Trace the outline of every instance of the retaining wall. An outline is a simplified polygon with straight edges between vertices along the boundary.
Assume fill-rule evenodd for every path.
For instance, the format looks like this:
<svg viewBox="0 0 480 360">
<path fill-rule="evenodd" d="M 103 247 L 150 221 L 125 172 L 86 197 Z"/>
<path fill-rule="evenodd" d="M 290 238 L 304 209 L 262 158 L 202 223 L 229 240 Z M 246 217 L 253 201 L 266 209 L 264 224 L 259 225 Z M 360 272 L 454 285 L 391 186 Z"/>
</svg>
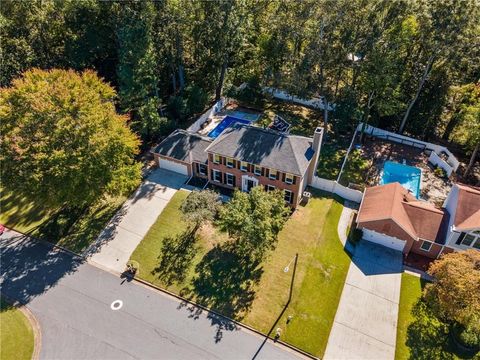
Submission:
<svg viewBox="0 0 480 360">
<path fill-rule="evenodd" d="M 324 109 L 323 97 L 317 98 L 305 99 L 292 95 L 287 92 L 283 90 L 278 89 L 269 87 L 263 87 L 264 91 L 270 94 L 275 98 L 292 102 L 307 106 L 318 109 Z M 332 111 L 336 105 L 330 104 L 328 107 L 328 111 Z"/>
</svg>

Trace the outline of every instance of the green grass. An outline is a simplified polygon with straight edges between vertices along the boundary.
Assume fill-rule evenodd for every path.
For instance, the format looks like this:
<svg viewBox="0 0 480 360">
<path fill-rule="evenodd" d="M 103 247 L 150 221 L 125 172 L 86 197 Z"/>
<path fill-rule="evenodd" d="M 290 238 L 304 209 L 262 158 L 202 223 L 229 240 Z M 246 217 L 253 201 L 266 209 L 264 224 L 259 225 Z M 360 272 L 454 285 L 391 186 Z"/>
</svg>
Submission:
<svg viewBox="0 0 480 360">
<path fill-rule="evenodd" d="M 75 212 L 71 210 L 65 210 L 51 209 L 36 204 L 25 196 L 21 196 L 12 191 L 1 189 L 0 194 L 1 211 L 0 216 L 0 222 L 6 226 L 14 229 L 20 232 L 32 235 L 66 247 L 73 251 L 80 252 L 86 249 L 96 238 L 105 225 L 125 201 L 126 197 L 122 196 L 103 199 L 93 204 L 83 212 Z"/>
<path fill-rule="evenodd" d="M 397 329 L 396 349 L 395 358 L 398 360 L 410 358 L 410 350 L 407 344 L 407 331 L 409 326 L 415 319 L 412 310 L 417 301 L 420 299 L 422 292 L 421 278 L 407 273 L 402 274 L 399 310 Z"/>
<path fill-rule="evenodd" d="M 1 304 L 0 315 L 0 356 L 1 360 L 28 360 L 32 358 L 34 343 L 34 334 L 29 321 L 21 311 L 9 305 L 2 299 L 0 299 Z"/>
<path fill-rule="evenodd" d="M 347 186 L 351 183 L 358 185 L 363 189 L 367 179 L 366 179 L 368 171 L 372 165 L 372 161 L 371 161 L 363 156 L 360 150 L 354 149 L 350 152 L 340 179 L 340 184 Z"/>
<path fill-rule="evenodd" d="M 282 339 L 319 357 L 324 352 L 350 262 L 337 235 L 337 225 L 343 206 L 333 199 L 314 192 L 314 196 L 305 207 L 298 207 L 279 235 L 278 244 L 262 264 L 248 267 L 233 252 L 227 235 L 210 225 L 204 227 L 193 240 L 187 233 L 187 226 L 181 218 L 180 205 L 189 193 L 179 190 L 166 207 L 130 258 L 140 264 L 140 277 L 152 283 L 189 298 L 258 329 L 265 333 L 269 332 L 281 313 L 287 301 L 293 268 L 292 261 L 296 252 L 299 256 L 291 304 L 275 327 L 282 327 Z M 286 326 L 286 318 L 293 315 L 292 321 Z M 283 270 L 290 263 L 290 270 L 286 274 Z"/>
</svg>

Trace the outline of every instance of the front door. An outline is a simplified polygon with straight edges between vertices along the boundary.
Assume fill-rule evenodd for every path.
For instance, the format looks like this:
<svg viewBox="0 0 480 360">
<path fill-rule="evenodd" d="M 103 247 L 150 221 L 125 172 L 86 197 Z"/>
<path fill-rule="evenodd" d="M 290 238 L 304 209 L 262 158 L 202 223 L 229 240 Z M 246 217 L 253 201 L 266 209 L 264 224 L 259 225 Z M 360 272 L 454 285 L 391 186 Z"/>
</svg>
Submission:
<svg viewBox="0 0 480 360">
<path fill-rule="evenodd" d="M 256 178 L 248 176 L 242 176 L 242 191 L 247 192 L 248 192 L 252 189 L 251 188 L 258 185 L 258 181 Z"/>
</svg>

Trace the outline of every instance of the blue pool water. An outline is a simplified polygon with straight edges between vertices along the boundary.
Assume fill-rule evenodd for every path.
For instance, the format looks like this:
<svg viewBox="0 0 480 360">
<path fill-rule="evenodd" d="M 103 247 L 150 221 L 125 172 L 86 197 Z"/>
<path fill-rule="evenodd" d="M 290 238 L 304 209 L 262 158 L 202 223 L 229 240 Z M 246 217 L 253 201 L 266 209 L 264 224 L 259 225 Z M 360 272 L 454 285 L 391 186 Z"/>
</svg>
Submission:
<svg viewBox="0 0 480 360">
<path fill-rule="evenodd" d="M 230 116 L 226 116 L 214 129 L 209 132 L 208 136 L 212 138 L 215 138 L 219 136 L 226 128 L 230 126 L 234 123 L 246 124 L 250 124 L 252 122 L 251 121 Z"/>
<path fill-rule="evenodd" d="M 421 175 L 421 170 L 416 167 L 404 165 L 396 162 L 387 161 L 384 165 L 382 177 L 380 183 L 382 185 L 395 182 L 399 182 L 403 187 L 407 189 L 417 198 L 419 198 L 420 191 Z"/>
</svg>

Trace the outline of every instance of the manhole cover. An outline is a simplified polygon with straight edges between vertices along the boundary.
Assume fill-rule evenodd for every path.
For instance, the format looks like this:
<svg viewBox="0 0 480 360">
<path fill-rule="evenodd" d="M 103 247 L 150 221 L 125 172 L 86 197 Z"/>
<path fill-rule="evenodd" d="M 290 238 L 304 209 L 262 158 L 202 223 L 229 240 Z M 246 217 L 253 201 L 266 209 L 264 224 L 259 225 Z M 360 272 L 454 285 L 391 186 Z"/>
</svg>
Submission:
<svg viewBox="0 0 480 360">
<path fill-rule="evenodd" d="M 120 300 L 116 300 L 111 303 L 111 309 L 114 310 L 118 310 L 123 306 L 123 302 Z"/>
</svg>

